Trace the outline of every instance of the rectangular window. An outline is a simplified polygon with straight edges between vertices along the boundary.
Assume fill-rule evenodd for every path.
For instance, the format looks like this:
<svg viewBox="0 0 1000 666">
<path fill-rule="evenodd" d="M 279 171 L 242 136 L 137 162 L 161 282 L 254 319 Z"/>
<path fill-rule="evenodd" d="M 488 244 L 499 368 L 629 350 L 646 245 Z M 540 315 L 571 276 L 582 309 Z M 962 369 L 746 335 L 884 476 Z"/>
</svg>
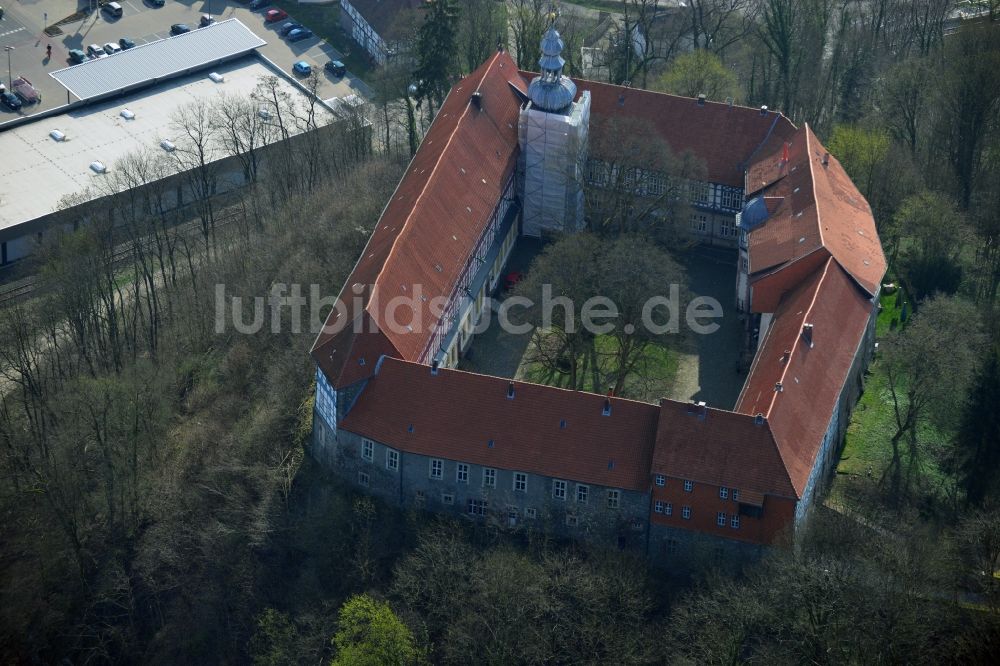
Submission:
<svg viewBox="0 0 1000 666">
<path fill-rule="evenodd" d="M 578 519 L 576 515 L 571 514 L 566 516 L 565 523 L 567 526 L 574 527 L 578 525 Z"/>
<path fill-rule="evenodd" d="M 664 174 L 659 172 L 649 172 L 646 179 L 646 186 L 647 194 L 651 196 L 662 196 L 666 191 L 666 179 Z"/>
<path fill-rule="evenodd" d="M 587 503 L 588 499 L 589 491 L 589 486 L 582 484 L 577 484 L 577 488 L 576 499 L 578 503 Z"/>
<path fill-rule="evenodd" d="M 737 489 L 733 489 L 732 494 L 732 498 L 734 502 L 738 502 L 739 500 L 739 490 Z"/>
<path fill-rule="evenodd" d="M 525 473 L 515 472 L 513 478 L 513 490 L 521 492 L 526 492 L 527 480 L 527 476 Z"/>
<path fill-rule="evenodd" d="M 483 487 L 496 487 L 496 469 L 492 468 L 483 468 Z"/>
<path fill-rule="evenodd" d="M 682 509 L 682 515 L 683 519 L 687 520 L 690 519 L 691 515 L 691 510 L 690 506 L 683 506 Z"/>
<path fill-rule="evenodd" d="M 732 220 L 726 220 L 722 222 L 720 229 L 720 237 L 731 237 L 736 235 L 736 231 L 735 222 Z"/>
<path fill-rule="evenodd" d="M 721 207 L 733 210 L 738 210 L 742 208 L 743 200 L 743 191 L 740 189 L 722 188 L 721 193 Z"/>
<path fill-rule="evenodd" d="M 365 486 L 369 486 L 369 474 L 366 472 L 359 472 L 358 481 L 360 485 Z"/>
<path fill-rule="evenodd" d="M 362 458 L 367 461 L 371 462 L 373 459 L 373 454 L 374 444 L 371 440 L 363 439 L 362 442 Z"/>
<path fill-rule="evenodd" d="M 666 503 L 664 509 L 664 514 L 668 516 L 672 516 L 672 503 Z"/>
<path fill-rule="evenodd" d="M 386 454 L 386 468 L 393 471 L 398 470 L 399 464 L 399 452 L 391 449 L 387 449 Z"/>
<path fill-rule="evenodd" d="M 676 554 L 678 547 L 677 541 L 673 539 L 669 539 L 666 544 L 666 549 L 667 553 L 671 555 Z"/>
<path fill-rule="evenodd" d="M 417 504 L 424 505 L 426 498 L 424 491 L 418 489 L 415 494 L 415 499 Z"/>
<path fill-rule="evenodd" d="M 480 499 L 472 499 L 470 498 L 467 505 L 469 514 L 475 516 L 485 516 L 487 511 L 488 503 L 486 500 Z"/>
<path fill-rule="evenodd" d="M 655 485 L 660 487 L 664 487 L 665 486 L 665 482 L 666 480 L 664 475 L 658 474 L 655 477 Z"/>
<path fill-rule="evenodd" d="M 468 483 L 469 473 L 469 465 L 462 463 L 458 463 L 456 469 L 456 481 L 459 483 Z"/>
<path fill-rule="evenodd" d="M 447 505 L 452 505 L 454 502 L 454 495 L 449 493 L 443 493 L 441 497 L 442 497 L 442 502 Z"/>
<path fill-rule="evenodd" d="M 537 512 L 536 508 L 529 507 L 525 509 L 525 517 L 528 519 L 533 519 L 537 518 Z"/>
<path fill-rule="evenodd" d="M 717 512 L 717 526 L 723 527 L 726 525 L 726 521 L 727 517 L 725 512 Z"/>
<path fill-rule="evenodd" d="M 689 480 L 685 480 L 684 483 L 684 491 L 687 492 L 692 492 L 693 488 L 693 482 Z"/>
<path fill-rule="evenodd" d="M 654 506 L 654 512 L 657 513 L 662 514 L 664 511 L 664 502 L 660 501 L 655 501 Z"/>
<path fill-rule="evenodd" d="M 620 490 L 607 490 L 607 504 L 608 508 L 615 509 L 619 507 L 620 499 Z"/>
<path fill-rule="evenodd" d="M 690 201 L 693 203 L 706 204 L 709 202 L 710 194 L 710 187 L 708 183 L 692 181 L 688 185 L 690 197 Z"/>
<path fill-rule="evenodd" d="M 708 227 L 707 216 L 703 214 L 692 214 L 690 217 L 690 227 L 692 232 L 702 234 L 707 233 Z"/>
<path fill-rule="evenodd" d="M 555 499 L 564 500 L 566 499 L 567 484 L 566 481 L 560 480 L 553 480 L 552 494 Z"/>
<path fill-rule="evenodd" d="M 588 166 L 588 174 L 590 183 L 599 186 L 604 186 L 607 182 L 607 167 L 602 161 L 595 159 L 590 159 Z"/>
<path fill-rule="evenodd" d="M 431 459 L 429 466 L 429 477 L 432 479 L 437 479 L 439 480 L 443 478 L 443 461 L 440 459 Z"/>
<path fill-rule="evenodd" d="M 739 529 L 740 525 L 740 518 L 739 514 L 733 514 L 731 517 L 730 526 L 734 529 Z"/>
<path fill-rule="evenodd" d="M 729 489 L 726 487 L 720 487 L 719 492 L 719 497 L 722 499 L 727 499 L 729 494 Z"/>
</svg>

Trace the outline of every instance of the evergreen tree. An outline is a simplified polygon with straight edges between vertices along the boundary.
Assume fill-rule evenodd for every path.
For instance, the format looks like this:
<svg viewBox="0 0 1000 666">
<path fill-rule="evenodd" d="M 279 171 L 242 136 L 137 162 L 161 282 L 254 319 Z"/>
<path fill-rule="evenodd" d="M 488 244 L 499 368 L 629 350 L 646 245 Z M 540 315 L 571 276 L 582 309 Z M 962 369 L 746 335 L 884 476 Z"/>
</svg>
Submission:
<svg viewBox="0 0 1000 666">
<path fill-rule="evenodd" d="M 452 5 L 451 0 L 428 0 L 429 12 L 419 31 L 417 49 L 417 68 L 414 73 L 417 83 L 416 99 L 420 105 L 427 101 L 432 116 L 435 105 L 440 107 L 450 87 L 451 78 L 456 72 L 458 17 L 457 9 Z"/>
<path fill-rule="evenodd" d="M 995 491 L 1000 480 L 1000 406 L 1000 349 L 994 351 L 977 378 L 964 412 L 957 436 L 957 447 L 960 460 L 961 479 L 969 502 L 978 506 L 988 496 Z"/>
</svg>

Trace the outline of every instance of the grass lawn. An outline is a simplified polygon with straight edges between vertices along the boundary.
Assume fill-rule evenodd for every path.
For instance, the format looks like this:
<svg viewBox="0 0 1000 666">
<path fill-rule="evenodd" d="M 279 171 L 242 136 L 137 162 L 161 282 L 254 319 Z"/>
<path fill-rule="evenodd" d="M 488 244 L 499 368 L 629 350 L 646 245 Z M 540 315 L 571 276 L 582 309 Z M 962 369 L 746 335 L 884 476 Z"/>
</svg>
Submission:
<svg viewBox="0 0 1000 666">
<path fill-rule="evenodd" d="M 291 0 L 275 0 L 274 4 L 288 12 L 290 16 L 310 29 L 318 36 L 324 39 L 342 55 L 342 60 L 351 73 L 363 79 L 368 78 L 373 70 L 373 66 L 361 47 L 352 40 L 342 29 L 339 22 L 340 12 L 339 4 L 335 3 L 324 5 L 299 4 Z"/>
<path fill-rule="evenodd" d="M 838 477 L 849 476 L 859 479 L 869 478 L 871 483 L 877 483 L 891 460 L 891 439 L 896 431 L 896 426 L 892 398 L 884 368 L 877 355 L 869 370 L 864 392 L 854 410 L 845 438 L 845 443 L 837 468 Z M 937 465 L 939 447 L 944 447 L 948 438 L 931 424 L 922 423 L 917 434 L 924 454 L 922 460 L 922 470 L 924 481 L 934 484 L 944 479 L 944 475 Z M 877 337 L 883 345 L 894 320 L 899 320 L 901 308 L 896 307 L 896 293 L 881 296 L 882 309 L 878 316 L 876 325 Z M 834 499 L 842 501 L 848 499 L 843 484 L 834 483 L 830 493 Z"/>
<path fill-rule="evenodd" d="M 640 400 L 653 402 L 669 392 L 678 368 L 677 354 L 665 346 L 654 344 L 648 347 L 632 374 L 627 378 L 620 396 Z M 589 359 L 585 360 L 581 371 L 584 377 L 583 390 L 592 392 L 605 393 L 611 382 L 613 364 L 612 357 L 616 347 L 616 340 L 610 336 L 600 336 L 594 341 L 598 366 L 596 371 Z M 537 363 L 525 359 L 517 373 L 517 379 L 564 388 L 568 386 L 569 375 L 550 370 Z M 529 348 L 526 359 L 532 355 Z"/>
</svg>

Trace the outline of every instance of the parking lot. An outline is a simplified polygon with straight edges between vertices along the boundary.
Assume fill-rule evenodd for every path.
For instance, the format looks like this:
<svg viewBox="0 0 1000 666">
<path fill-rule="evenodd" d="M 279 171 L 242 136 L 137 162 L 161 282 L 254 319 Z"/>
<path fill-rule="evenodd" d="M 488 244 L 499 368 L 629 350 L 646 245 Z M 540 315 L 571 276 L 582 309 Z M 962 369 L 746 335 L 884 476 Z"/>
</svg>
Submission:
<svg viewBox="0 0 1000 666">
<path fill-rule="evenodd" d="M 202 15 L 211 13 L 218 20 L 237 17 L 268 43 L 258 51 L 290 75 L 295 61 L 304 60 L 320 71 L 320 96 L 325 99 L 359 93 L 369 97 L 370 92 L 366 85 L 349 72 L 342 79 L 323 72 L 324 63 L 341 57 L 337 51 L 315 36 L 291 44 L 280 36 L 280 27 L 295 16 L 273 24 L 265 23 L 264 13 L 270 6 L 253 12 L 244 5 L 228 0 L 183 2 L 178 0 L 166 0 L 164 7 L 156 7 L 141 0 L 119 0 L 124 14 L 115 19 L 106 12 L 93 12 L 82 20 L 59 26 L 64 34 L 50 37 L 44 33 L 44 28 L 74 13 L 78 6 L 76 0 L 18 0 L 13 4 L 4 4 L 5 14 L 0 26 L 0 66 L 4 82 L 8 84 L 4 48 L 10 45 L 11 73 L 15 77 L 22 75 L 29 79 L 42 95 L 41 103 L 24 107 L 20 113 L 33 113 L 67 103 L 67 91 L 47 74 L 71 65 L 67 54 L 72 48 L 86 51 L 89 44 L 117 43 L 124 36 L 138 44 L 169 37 L 171 25 L 182 22 L 195 29 Z M 14 117 L 15 112 L 0 107 L 0 123 Z M 46 45 L 52 45 L 52 58 L 46 58 Z"/>
</svg>

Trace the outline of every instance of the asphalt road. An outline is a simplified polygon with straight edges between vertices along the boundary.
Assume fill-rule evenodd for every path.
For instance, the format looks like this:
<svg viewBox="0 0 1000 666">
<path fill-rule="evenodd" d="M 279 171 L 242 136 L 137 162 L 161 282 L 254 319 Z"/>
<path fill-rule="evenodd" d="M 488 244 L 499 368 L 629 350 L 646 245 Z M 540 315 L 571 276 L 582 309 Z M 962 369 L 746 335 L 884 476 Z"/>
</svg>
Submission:
<svg viewBox="0 0 1000 666">
<path fill-rule="evenodd" d="M 83 20 L 59 26 L 64 33 L 51 38 L 43 33 L 45 26 L 71 15 L 88 3 L 74 0 L 0 0 L 6 12 L 0 23 L 0 77 L 9 85 L 6 56 L 10 56 L 12 77 L 26 76 L 42 95 L 41 103 L 24 107 L 20 113 L 30 114 L 67 103 L 67 91 L 48 74 L 69 65 L 68 50 L 76 48 L 86 51 L 88 45 L 116 42 L 122 37 L 129 37 L 138 44 L 167 37 L 172 24 L 185 23 L 193 27 L 197 26 L 201 15 L 211 12 L 218 20 L 236 17 L 268 42 L 259 51 L 291 76 L 291 66 L 298 60 L 305 60 L 320 70 L 328 60 L 341 58 L 337 51 L 316 37 L 294 43 L 285 42 L 277 31 L 281 24 L 266 24 L 262 11 L 252 12 L 243 5 L 230 0 L 192 1 L 167 0 L 164 7 L 156 8 L 140 0 L 119 0 L 125 14 L 116 19 L 103 12 L 93 12 Z M 330 76 L 323 72 L 319 94 L 324 99 L 355 94 L 370 96 L 369 87 L 350 73 L 342 79 Z M 15 113 L 0 106 L 0 124 L 14 117 Z M 46 47 L 52 45 L 52 58 L 46 58 Z M 15 47 L 7 54 L 3 49 L 7 46 Z"/>
</svg>

